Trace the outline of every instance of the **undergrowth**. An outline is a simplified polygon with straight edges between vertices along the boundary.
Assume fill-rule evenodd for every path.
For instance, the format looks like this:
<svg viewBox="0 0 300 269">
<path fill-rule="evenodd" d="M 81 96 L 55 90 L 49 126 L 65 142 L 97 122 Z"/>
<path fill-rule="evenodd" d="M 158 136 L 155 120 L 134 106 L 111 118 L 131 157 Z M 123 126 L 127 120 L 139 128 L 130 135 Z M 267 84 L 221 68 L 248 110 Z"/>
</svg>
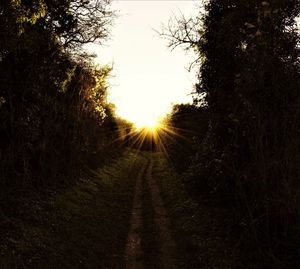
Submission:
<svg viewBox="0 0 300 269">
<path fill-rule="evenodd" d="M 129 228 L 130 214 L 131 209 L 134 179 L 140 165 L 140 160 L 131 152 L 116 160 L 113 161 L 102 168 L 91 171 L 90 176 L 82 178 L 76 185 L 66 191 L 54 192 L 50 194 L 31 192 L 14 202 L 15 211 L 1 212 L 0 232 L 0 268 L 123 268 L 123 253 Z"/>
</svg>

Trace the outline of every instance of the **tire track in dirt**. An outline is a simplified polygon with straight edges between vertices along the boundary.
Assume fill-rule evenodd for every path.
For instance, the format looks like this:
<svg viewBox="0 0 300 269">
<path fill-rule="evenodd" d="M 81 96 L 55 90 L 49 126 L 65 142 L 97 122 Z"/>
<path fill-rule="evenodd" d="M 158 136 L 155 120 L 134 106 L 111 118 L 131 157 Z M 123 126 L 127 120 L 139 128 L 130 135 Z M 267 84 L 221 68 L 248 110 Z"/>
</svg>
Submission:
<svg viewBox="0 0 300 269">
<path fill-rule="evenodd" d="M 145 172 L 148 164 L 145 162 L 138 174 L 135 187 L 131 220 L 131 226 L 129 234 L 127 240 L 125 252 L 125 267 L 128 269 L 142 269 L 144 268 L 142 260 L 143 253 L 142 248 L 141 229 L 143 224 L 142 207 L 142 201 L 143 189 L 142 185 Z"/>
<path fill-rule="evenodd" d="M 175 254 L 176 256 L 176 244 L 171 235 L 170 223 L 165 206 L 161 197 L 160 190 L 158 185 L 155 179 L 153 178 L 152 173 L 153 161 L 149 159 L 149 164 L 147 169 L 146 178 L 148 182 L 149 189 L 152 200 L 152 204 L 154 209 L 154 223 L 156 227 L 157 233 L 157 240 L 160 247 L 159 252 L 159 263 L 161 269 L 173 269 L 177 268 L 176 263 Z"/>
<path fill-rule="evenodd" d="M 177 268 L 176 263 L 176 245 L 171 234 L 170 223 L 165 206 L 161 197 L 160 190 L 158 185 L 152 174 L 153 163 L 152 159 L 145 158 L 147 159 L 139 172 L 136 182 L 133 202 L 130 231 L 128 235 L 125 251 L 125 269 L 144 269 L 143 258 L 144 253 L 142 247 L 142 229 L 144 224 L 143 215 L 143 183 L 145 179 L 150 194 L 152 206 L 154 213 L 154 218 L 153 222 L 155 227 L 154 228 L 156 232 L 155 237 L 159 247 L 156 251 L 157 251 L 159 259 L 159 268 L 164 269 L 173 269 Z"/>
</svg>

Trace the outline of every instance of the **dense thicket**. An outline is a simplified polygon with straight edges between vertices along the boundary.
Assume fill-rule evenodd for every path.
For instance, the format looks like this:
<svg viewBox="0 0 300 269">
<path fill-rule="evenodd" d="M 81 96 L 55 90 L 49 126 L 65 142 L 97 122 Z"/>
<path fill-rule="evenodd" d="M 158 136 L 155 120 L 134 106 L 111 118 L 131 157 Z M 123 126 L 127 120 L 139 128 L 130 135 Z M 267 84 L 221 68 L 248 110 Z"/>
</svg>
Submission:
<svg viewBox="0 0 300 269">
<path fill-rule="evenodd" d="M 171 111 L 169 119 L 167 120 L 168 128 L 170 128 L 171 132 L 166 142 L 167 149 L 171 159 L 175 166 L 178 171 L 182 172 L 186 171 L 191 164 L 190 156 L 194 156 L 198 152 L 201 141 L 205 138 L 208 126 L 208 116 L 209 116 L 207 107 L 200 107 L 196 105 L 192 104 L 179 104 L 174 106 L 172 111 Z"/>
<path fill-rule="evenodd" d="M 109 9 L 109 1 L 59 0 L 6 0 L 0 2 L 0 142 L 0 186 L 16 186 L 52 184 L 68 182 L 77 178 L 83 166 L 99 164 L 100 160 L 107 158 L 113 146 L 117 145 L 115 141 L 118 137 L 118 123 L 114 117 L 113 108 L 106 103 L 107 78 L 110 72 L 110 67 L 98 67 L 93 65 L 91 57 L 80 53 L 82 45 L 94 41 L 100 41 L 106 38 L 113 14 Z"/>
<path fill-rule="evenodd" d="M 187 20 L 180 21 L 181 26 L 171 33 L 174 45 L 180 43 L 189 45 L 198 52 L 203 62 L 199 72 L 200 81 L 196 88 L 198 94 L 206 93 L 206 100 L 208 105 L 209 125 L 205 139 L 201 140 L 198 152 L 186 156 L 192 162 L 185 175 L 188 182 L 193 185 L 193 190 L 214 192 L 234 198 L 241 214 L 240 224 L 263 249 L 286 250 L 282 255 L 291 255 L 299 243 L 300 199 L 300 183 L 299 179 L 300 145 L 299 135 L 300 113 L 299 39 L 295 18 L 300 12 L 300 3 L 296 0 L 249 1 L 239 0 L 210 0 L 205 6 L 205 12 L 200 27 L 191 29 Z M 201 124 L 198 120 L 193 124 Z"/>
</svg>

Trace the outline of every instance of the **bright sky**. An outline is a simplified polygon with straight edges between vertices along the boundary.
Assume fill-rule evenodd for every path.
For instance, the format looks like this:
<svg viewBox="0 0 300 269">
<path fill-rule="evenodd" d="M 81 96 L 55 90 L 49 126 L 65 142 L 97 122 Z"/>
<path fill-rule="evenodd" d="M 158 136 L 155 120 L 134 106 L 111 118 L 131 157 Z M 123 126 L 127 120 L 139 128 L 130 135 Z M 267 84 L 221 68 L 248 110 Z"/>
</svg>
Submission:
<svg viewBox="0 0 300 269">
<path fill-rule="evenodd" d="M 106 64 L 113 64 L 113 76 L 110 80 L 109 101 L 116 105 L 117 113 L 121 117 L 133 122 L 138 126 L 152 125 L 160 118 L 170 111 L 172 104 L 178 103 L 189 102 L 192 100 L 190 93 L 193 89 L 193 85 L 195 82 L 195 74 L 189 73 L 186 69 L 193 59 L 191 54 L 188 55 L 183 49 L 178 49 L 171 51 L 167 46 L 168 42 L 160 37 L 153 29 L 160 31 L 162 28 L 162 24 L 167 24 L 170 18 L 175 14 L 180 15 L 180 13 L 189 16 L 197 13 L 196 2 L 192 0 L 173 1 L 169 0 L 164 1 L 160 0 L 144 1 L 114 0 L 112 7 L 114 10 L 118 10 L 119 15 L 112 30 L 111 40 L 107 42 L 106 47 L 93 45 L 89 49 L 97 54 L 97 60 L 101 65 Z"/>
</svg>

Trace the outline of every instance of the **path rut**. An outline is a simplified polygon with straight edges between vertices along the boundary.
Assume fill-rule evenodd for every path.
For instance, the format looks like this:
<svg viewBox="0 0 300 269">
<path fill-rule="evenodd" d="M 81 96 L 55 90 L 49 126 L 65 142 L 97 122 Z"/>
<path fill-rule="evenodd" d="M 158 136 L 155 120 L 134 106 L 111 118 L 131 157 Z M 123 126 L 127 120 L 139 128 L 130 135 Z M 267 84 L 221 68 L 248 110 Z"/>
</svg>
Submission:
<svg viewBox="0 0 300 269">
<path fill-rule="evenodd" d="M 132 210 L 131 221 L 131 226 L 127 241 L 125 252 L 125 265 L 127 269 L 141 269 L 145 268 L 143 256 L 147 256 L 147 253 L 144 253 L 142 247 L 142 240 L 143 216 L 143 205 L 142 201 L 143 193 L 143 183 L 145 180 L 148 187 L 147 191 L 150 193 L 151 201 L 154 213 L 154 230 L 156 231 L 155 238 L 158 244 L 157 252 L 159 268 L 164 269 L 176 269 L 176 244 L 172 237 L 168 215 L 161 196 L 159 187 L 155 179 L 152 174 L 153 163 L 152 159 L 147 159 L 141 169 L 136 180 L 135 191 Z M 143 243 L 147 245 L 147 242 Z"/>
</svg>

